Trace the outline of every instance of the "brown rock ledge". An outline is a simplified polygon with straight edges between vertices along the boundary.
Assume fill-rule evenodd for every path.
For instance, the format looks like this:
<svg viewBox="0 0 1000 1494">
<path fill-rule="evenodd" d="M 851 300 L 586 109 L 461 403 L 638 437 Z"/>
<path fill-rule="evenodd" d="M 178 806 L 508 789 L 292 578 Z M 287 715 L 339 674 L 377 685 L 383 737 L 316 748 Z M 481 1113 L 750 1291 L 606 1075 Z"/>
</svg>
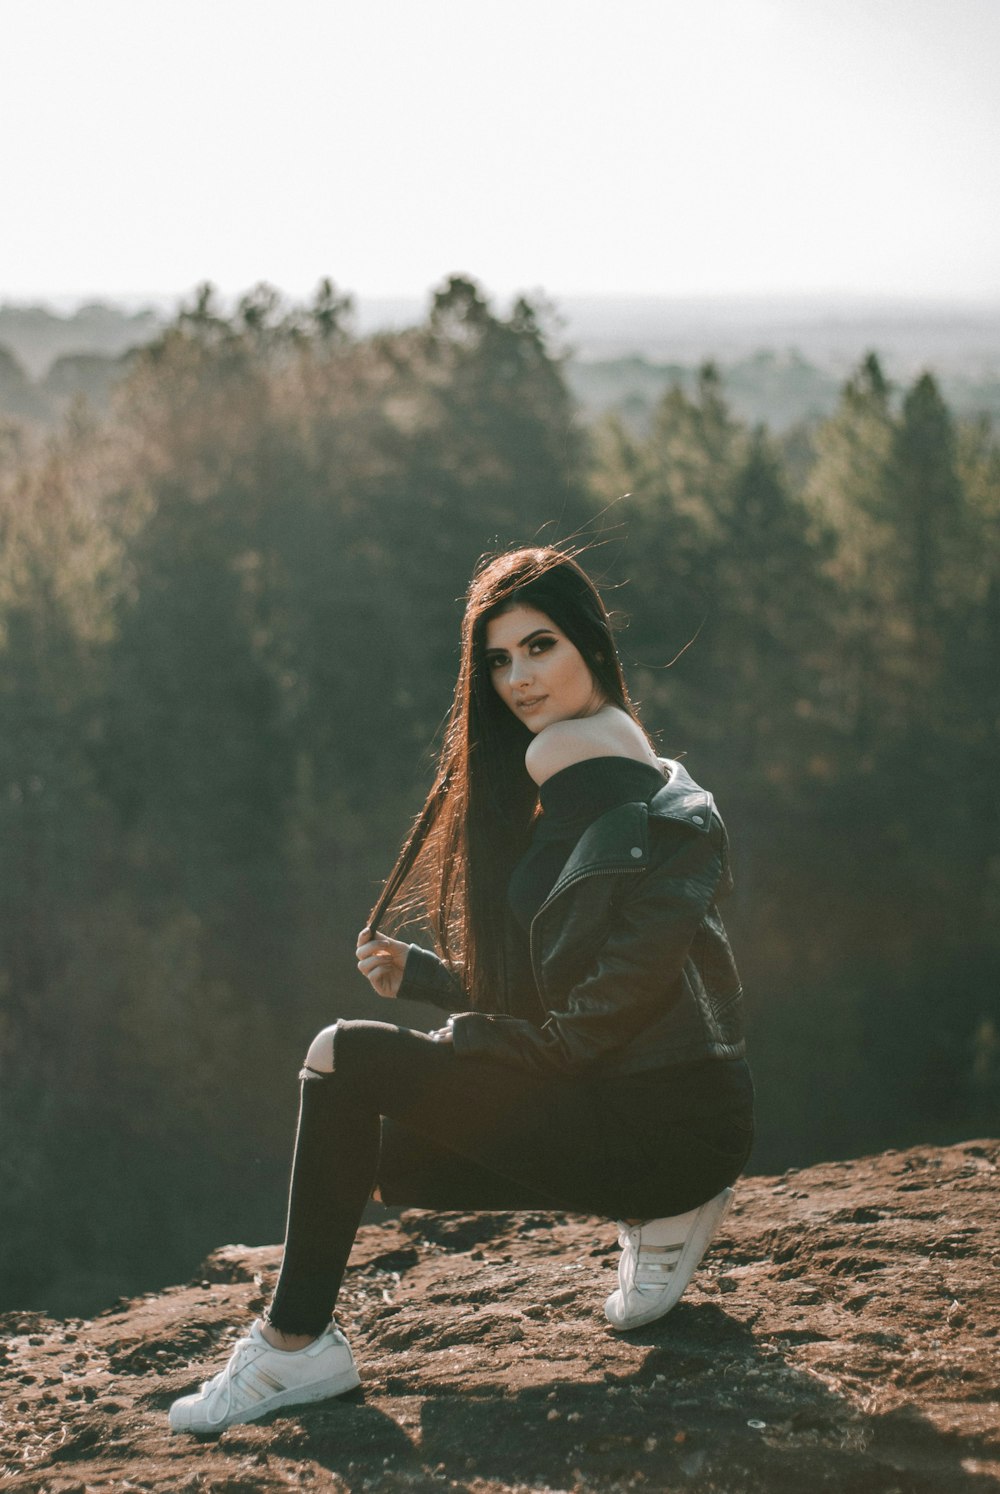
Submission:
<svg viewBox="0 0 1000 1494">
<path fill-rule="evenodd" d="M 1000 1487 L 1000 1238 L 996 1227 L 1000 1142 L 986 1139 L 945 1148 L 918 1148 L 741 1182 L 733 1212 L 680 1306 L 662 1322 L 621 1338 L 607 1329 L 601 1308 L 618 1260 L 613 1225 L 577 1216 L 411 1212 L 359 1235 L 339 1314 L 362 1371 L 364 1389 L 344 1399 L 229 1430 L 212 1442 L 168 1434 L 165 1407 L 225 1361 L 229 1345 L 262 1302 L 279 1250 L 233 1246 L 214 1252 L 191 1284 L 128 1302 L 84 1323 L 16 1313 L 0 1318 L 3 1409 L 0 1425 L 0 1484 L 11 1494 L 88 1494 L 92 1491 L 450 1490 L 478 1494 L 571 1490 L 786 1491 L 985 1491 Z"/>
</svg>

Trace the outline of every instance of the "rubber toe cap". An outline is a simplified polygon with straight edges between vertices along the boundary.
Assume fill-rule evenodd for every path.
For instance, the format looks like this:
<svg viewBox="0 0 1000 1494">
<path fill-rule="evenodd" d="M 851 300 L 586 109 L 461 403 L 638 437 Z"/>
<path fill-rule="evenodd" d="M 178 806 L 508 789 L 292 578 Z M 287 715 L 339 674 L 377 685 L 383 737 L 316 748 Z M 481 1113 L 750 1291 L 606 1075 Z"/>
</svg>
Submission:
<svg viewBox="0 0 1000 1494">
<path fill-rule="evenodd" d="M 621 1326 L 624 1318 L 624 1304 L 621 1291 L 617 1290 L 606 1299 L 604 1310 L 607 1320 L 615 1327 Z"/>
<path fill-rule="evenodd" d="M 167 1414 L 171 1431 L 183 1431 L 195 1433 L 209 1433 L 220 1430 L 219 1424 L 209 1422 L 205 1419 L 202 1399 L 200 1395 L 188 1395 L 172 1403 Z"/>
</svg>

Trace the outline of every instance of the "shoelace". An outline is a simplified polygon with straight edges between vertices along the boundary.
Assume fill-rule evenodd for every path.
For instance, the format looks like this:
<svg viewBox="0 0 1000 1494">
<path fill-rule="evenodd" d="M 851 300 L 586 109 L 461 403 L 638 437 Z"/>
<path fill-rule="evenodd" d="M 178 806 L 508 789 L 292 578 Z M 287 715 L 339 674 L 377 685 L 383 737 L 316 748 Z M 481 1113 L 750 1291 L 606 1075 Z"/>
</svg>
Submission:
<svg viewBox="0 0 1000 1494">
<path fill-rule="evenodd" d="M 204 1395 L 220 1391 L 228 1381 L 228 1403 L 232 1402 L 235 1385 L 235 1378 L 243 1368 L 248 1357 L 247 1351 L 257 1346 L 249 1336 L 238 1340 L 235 1344 L 229 1360 L 224 1368 L 202 1384 L 200 1392 Z"/>
</svg>

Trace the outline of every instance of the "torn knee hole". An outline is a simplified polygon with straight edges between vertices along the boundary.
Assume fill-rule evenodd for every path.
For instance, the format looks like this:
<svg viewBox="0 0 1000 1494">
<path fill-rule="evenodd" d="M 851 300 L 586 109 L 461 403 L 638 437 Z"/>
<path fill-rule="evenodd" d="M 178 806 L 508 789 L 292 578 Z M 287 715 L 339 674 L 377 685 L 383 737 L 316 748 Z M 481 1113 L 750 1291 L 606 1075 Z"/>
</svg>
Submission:
<svg viewBox="0 0 1000 1494">
<path fill-rule="evenodd" d="M 320 1032 L 313 1040 L 306 1055 L 304 1067 L 322 1074 L 333 1072 L 334 1064 L 334 1052 L 333 1043 L 335 1027 L 328 1027 Z"/>
</svg>

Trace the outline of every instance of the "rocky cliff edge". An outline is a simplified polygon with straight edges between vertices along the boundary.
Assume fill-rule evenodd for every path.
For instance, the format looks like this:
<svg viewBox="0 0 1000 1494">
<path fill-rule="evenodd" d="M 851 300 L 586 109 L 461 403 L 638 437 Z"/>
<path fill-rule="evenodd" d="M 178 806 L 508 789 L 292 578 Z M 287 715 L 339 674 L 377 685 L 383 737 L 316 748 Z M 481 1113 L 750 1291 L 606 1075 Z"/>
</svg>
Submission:
<svg viewBox="0 0 1000 1494">
<path fill-rule="evenodd" d="M 224 1362 L 232 1342 L 263 1304 L 279 1249 L 226 1246 L 209 1257 L 191 1283 L 121 1304 L 90 1321 L 59 1322 L 22 1312 L 0 1318 L 3 1407 L 0 1429 L 0 1484 L 11 1494 L 89 1494 L 93 1491 L 449 1490 L 469 1494 L 570 1490 L 787 1491 L 982 1491 L 1000 1488 L 1000 1244 L 997 1217 L 1000 1141 L 984 1140 L 943 1148 L 918 1148 L 741 1182 L 734 1209 L 680 1305 L 665 1320 L 624 1337 L 611 1333 L 601 1311 L 618 1262 L 614 1228 L 605 1221 L 557 1214 L 450 1214 L 413 1211 L 360 1233 L 338 1312 L 361 1369 L 364 1387 L 347 1398 L 230 1429 L 211 1441 L 168 1434 L 165 1407 Z"/>
</svg>

